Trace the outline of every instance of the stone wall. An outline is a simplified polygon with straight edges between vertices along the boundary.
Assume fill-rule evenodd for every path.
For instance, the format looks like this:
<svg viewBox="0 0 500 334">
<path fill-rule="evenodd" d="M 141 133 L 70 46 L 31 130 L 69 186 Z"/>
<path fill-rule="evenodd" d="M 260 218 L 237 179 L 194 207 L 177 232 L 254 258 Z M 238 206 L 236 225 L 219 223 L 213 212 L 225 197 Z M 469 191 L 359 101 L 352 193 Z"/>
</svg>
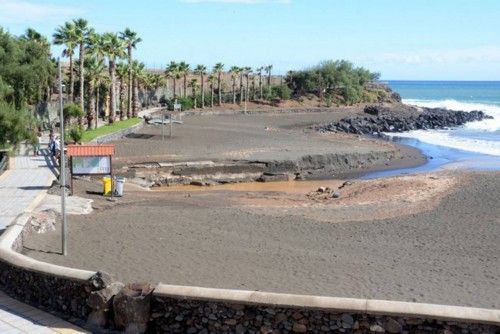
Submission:
<svg viewBox="0 0 500 334">
<path fill-rule="evenodd" d="M 52 275 L 28 270 L 0 261 L 0 289 L 9 295 L 18 300 L 44 310 L 55 312 L 62 317 L 78 324 L 85 323 L 92 309 L 87 304 L 88 297 L 92 291 L 98 290 L 102 287 L 97 276 L 88 281 L 59 277 Z"/>
<path fill-rule="evenodd" d="M 500 328 L 482 324 L 417 318 L 380 315 L 372 315 L 365 313 L 339 312 L 293 308 L 276 307 L 272 305 L 248 305 L 232 303 L 213 302 L 198 300 L 178 299 L 155 296 L 152 301 L 152 313 L 150 330 L 157 333 L 216 333 L 221 332 L 234 333 L 325 333 L 329 332 L 350 333 L 386 332 L 393 333 L 496 333 Z"/>
<path fill-rule="evenodd" d="M 96 138 L 91 141 L 91 143 L 96 143 L 100 144 L 120 139 L 121 138 L 137 131 L 138 131 L 144 127 L 145 123 L 146 122 L 142 121 L 141 122 L 129 128 L 124 129 L 113 133 Z"/>
</svg>

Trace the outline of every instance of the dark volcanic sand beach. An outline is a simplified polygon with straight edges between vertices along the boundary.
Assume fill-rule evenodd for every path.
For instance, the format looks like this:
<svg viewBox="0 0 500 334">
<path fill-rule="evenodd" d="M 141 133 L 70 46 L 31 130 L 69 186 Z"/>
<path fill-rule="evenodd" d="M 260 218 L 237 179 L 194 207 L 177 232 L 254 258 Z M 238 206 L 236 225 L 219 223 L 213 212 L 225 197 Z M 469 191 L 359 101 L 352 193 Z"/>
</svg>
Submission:
<svg viewBox="0 0 500 334">
<path fill-rule="evenodd" d="M 358 154 L 394 152 L 396 157 L 390 164 L 396 167 L 422 164 L 425 160 L 418 150 L 409 147 L 396 145 L 392 143 L 353 135 L 341 134 L 321 134 L 308 127 L 312 125 L 331 122 L 361 111 L 357 109 L 339 108 L 329 112 L 240 114 L 226 115 L 193 115 L 183 117 L 183 125 L 174 125 L 173 138 L 168 138 L 169 126 L 165 127 L 165 141 L 162 141 L 161 125 L 148 125 L 137 133 L 115 142 L 117 154 L 114 160 L 116 166 L 138 162 L 158 162 L 211 160 L 215 161 L 248 160 L 270 161 L 275 160 L 296 160 L 309 155 L 360 153 Z"/>
<path fill-rule="evenodd" d="M 33 235 L 25 240 L 25 253 L 37 259 L 75 267 L 109 272 L 125 282 L 144 281 L 189 285 L 333 296 L 387 299 L 494 308 L 500 307 L 500 292 L 498 281 L 500 274 L 500 195 L 500 172 L 443 172 L 357 182 L 341 189 L 341 199 L 323 198 L 313 191 L 322 183 L 336 189 L 342 181 L 316 181 L 274 186 L 235 185 L 228 188 L 183 188 L 179 191 L 140 191 L 134 186 L 127 187 L 127 195 L 114 204 L 94 196 L 96 211 L 89 216 L 69 216 L 69 255 L 65 257 L 55 254 L 59 249 L 59 231 Z M 99 190 L 100 185 L 77 181 L 77 191 Z"/>
</svg>

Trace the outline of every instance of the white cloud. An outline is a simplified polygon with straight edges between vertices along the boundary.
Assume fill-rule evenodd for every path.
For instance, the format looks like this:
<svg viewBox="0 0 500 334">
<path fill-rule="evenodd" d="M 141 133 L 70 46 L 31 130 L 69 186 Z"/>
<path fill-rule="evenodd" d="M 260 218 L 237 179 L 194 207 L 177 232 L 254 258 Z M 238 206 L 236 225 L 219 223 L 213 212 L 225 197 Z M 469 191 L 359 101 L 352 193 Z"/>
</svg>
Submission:
<svg viewBox="0 0 500 334">
<path fill-rule="evenodd" d="M 44 22 L 50 20 L 59 20 L 75 16 L 81 15 L 85 12 L 80 8 L 47 4 L 39 4 L 31 1 L 19 0 L 0 0 L 0 22 L 13 23 Z"/>
<path fill-rule="evenodd" d="M 216 3 L 237 4 L 249 4 L 251 5 L 256 4 L 269 3 L 286 4 L 290 4 L 292 0 L 181 0 L 181 2 L 188 3 Z"/>
</svg>

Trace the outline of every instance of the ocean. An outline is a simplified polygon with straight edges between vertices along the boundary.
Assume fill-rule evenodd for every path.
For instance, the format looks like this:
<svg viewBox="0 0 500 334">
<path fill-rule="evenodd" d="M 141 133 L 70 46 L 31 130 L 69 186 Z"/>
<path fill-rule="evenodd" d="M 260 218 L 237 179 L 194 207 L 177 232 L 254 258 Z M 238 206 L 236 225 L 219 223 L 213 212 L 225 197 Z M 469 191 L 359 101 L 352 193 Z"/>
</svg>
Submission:
<svg viewBox="0 0 500 334">
<path fill-rule="evenodd" d="M 400 94 L 404 103 L 424 107 L 469 111 L 480 110 L 495 118 L 478 122 L 468 123 L 462 127 L 442 130 L 418 130 L 394 134 L 387 134 L 392 140 L 415 147 L 421 150 L 429 159 L 426 165 L 397 172 L 414 172 L 435 170 L 441 168 L 499 169 L 500 169 L 500 81 L 388 81 L 387 83 L 392 89 Z M 391 176 L 396 172 L 388 172 L 373 173 L 369 177 Z"/>
</svg>

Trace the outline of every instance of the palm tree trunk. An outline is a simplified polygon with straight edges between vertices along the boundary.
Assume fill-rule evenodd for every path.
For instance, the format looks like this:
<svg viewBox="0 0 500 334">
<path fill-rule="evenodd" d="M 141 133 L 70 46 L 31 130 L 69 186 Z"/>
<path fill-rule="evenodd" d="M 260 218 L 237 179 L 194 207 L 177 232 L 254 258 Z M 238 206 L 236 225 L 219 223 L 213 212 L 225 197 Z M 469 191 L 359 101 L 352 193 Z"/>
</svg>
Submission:
<svg viewBox="0 0 500 334">
<path fill-rule="evenodd" d="M 197 107 L 196 89 L 195 88 L 193 84 L 192 91 L 192 95 L 194 103 L 194 104 L 193 108 L 196 109 Z"/>
<path fill-rule="evenodd" d="M 246 88 L 245 99 L 248 104 L 249 98 L 249 76 L 247 73 L 246 78 Z"/>
<path fill-rule="evenodd" d="M 130 44 L 128 47 L 128 66 L 129 64 L 128 73 L 128 97 L 127 114 L 127 118 L 131 118 L 130 117 L 132 113 L 132 96 L 133 92 L 132 81 L 132 72 L 130 66 L 131 66 L 132 58 L 132 47 Z"/>
<path fill-rule="evenodd" d="M 239 104 L 241 104 L 243 100 L 243 74 L 240 74 L 240 89 Z"/>
<path fill-rule="evenodd" d="M 218 72 L 218 104 L 220 107 L 222 103 L 222 99 L 221 84 L 221 72 Z"/>
<path fill-rule="evenodd" d="M 73 56 L 71 55 L 70 54 L 69 59 L 70 66 L 69 73 L 70 85 L 68 93 L 68 101 L 73 102 L 74 100 L 74 83 L 73 64 Z"/>
<path fill-rule="evenodd" d="M 89 85 L 89 108 L 87 114 L 87 130 L 93 129 L 92 128 L 92 123 L 93 115 L 95 108 L 95 90 L 94 86 L 90 80 Z"/>
<path fill-rule="evenodd" d="M 96 102 L 95 119 L 95 128 L 98 128 L 98 120 L 100 108 L 100 85 L 97 85 L 96 90 Z"/>
<path fill-rule="evenodd" d="M 203 74 L 200 75 L 201 79 L 201 108 L 204 109 L 205 105 L 204 92 L 205 94 L 204 89 L 204 78 Z"/>
<path fill-rule="evenodd" d="M 80 107 L 83 112 L 84 110 L 84 59 L 84 43 L 82 42 L 80 43 L 79 58 L 79 62 L 80 88 L 79 86 L 80 92 Z M 82 118 L 80 117 L 79 116 L 78 121 L 79 126 L 82 126 Z"/>
<path fill-rule="evenodd" d="M 214 86 L 212 82 L 211 84 L 211 108 L 215 107 L 214 106 Z"/>
<path fill-rule="evenodd" d="M 123 120 L 125 115 L 125 109 L 124 105 L 125 99 L 125 86 L 122 78 L 120 81 L 120 94 L 119 98 L 120 102 L 120 120 Z"/>
<path fill-rule="evenodd" d="M 133 117 L 137 117 L 137 113 L 140 106 L 139 99 L 139 86 L 137 77 L 134 77 L 133 82 Z"/>
<path fill-rule="evenodd" d="M 176 94 L 176 80 L 177 79 L 173 78 L 173 97 L 175 101 L 177 95 Z"/>
<path fill-rule="evenodd" d="M 183 97 L 186 98 L 187 94 L 187 75 L 184 75 L 184 82 L 183 89 L 184 87 Z"/>
<path fill-rule="evenodd" d="M 109 117 L 108 121 L 110 125 L 111 124 L 114 123 L 116 114 L 116 79 L 115 66 L 115 62 L 114 60 L 110 62 L 111 81 L 110 100 L 111 105 Z"/>
<path fill-rule="evenodd" d="M 255 77 L 254 78 L 252 81 L 252 100 L 256 100 L 256 92 Z"/>
<path fill-rule="evenodd" d="M 262 77 L 262 73 L 259 73 L 259 83 L 260 97 L 261 101 L 263 98 L 263 92 Z"/>
<path fill-rule="evenodd" d="M 232 91 L 233 100 L 233 104 L 236 104 L 236 79 L 234 76 L 233 80 Z"/>
</svg>

